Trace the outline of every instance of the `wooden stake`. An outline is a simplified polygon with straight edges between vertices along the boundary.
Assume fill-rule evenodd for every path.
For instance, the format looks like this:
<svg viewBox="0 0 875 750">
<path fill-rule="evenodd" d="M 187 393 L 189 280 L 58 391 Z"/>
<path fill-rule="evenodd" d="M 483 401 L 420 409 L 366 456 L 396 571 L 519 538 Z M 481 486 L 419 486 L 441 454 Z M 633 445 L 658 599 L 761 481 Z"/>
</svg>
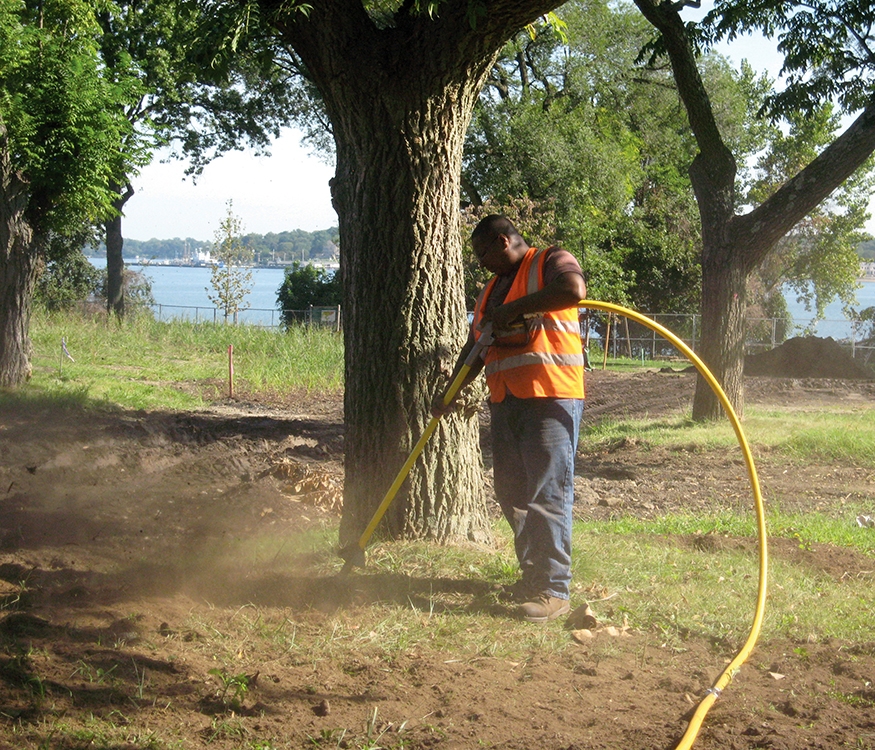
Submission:
<svg viewBox="0 0 875 750">
<path fill-rule="evenodd" d="M 607 321 L 605 337 L 604 341 L 603 364 L 602 369 L 605 370 L 608 356 L 608 350 L 610 341 L 611 325 L 611 321 L 613 314 L 609 312 L 607 317 Z"/>
</svg>

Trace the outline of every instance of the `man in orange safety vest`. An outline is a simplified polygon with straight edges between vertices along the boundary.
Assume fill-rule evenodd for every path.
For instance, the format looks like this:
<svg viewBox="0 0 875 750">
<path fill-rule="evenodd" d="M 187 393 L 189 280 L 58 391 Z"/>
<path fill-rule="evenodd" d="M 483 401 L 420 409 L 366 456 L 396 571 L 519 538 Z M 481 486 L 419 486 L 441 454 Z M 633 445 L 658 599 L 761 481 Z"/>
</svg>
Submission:
<svg viewBox="0 0 875 750">
<path fill-rule="evenodd" d="M 481 265 L 494 274 L 477 299 L 470 334 L 456 366 L 457 373 L 481 335 L 484 325 L 491 322 L 494 340 L 467 374 L 463 388 L 484 369 L 490 398 L 495 496 L 512 530 L 521 576 L 506 592 L 519 603 L 518 614 L 530 623 L 550 621 L 570 611 L 571 545 L 574 463 L 584 400 L 584 366 L 577 303 L 586 296 L 586 285 L 577 259 L 560 247 L 531 248 L 507 217 L 492 214 L 481 220 L 471 235 L 473 249 Z M 440 394 L 431 407 L 436 416 L 451 410 L 452 404 L 444 406 Z"/>
</svg>

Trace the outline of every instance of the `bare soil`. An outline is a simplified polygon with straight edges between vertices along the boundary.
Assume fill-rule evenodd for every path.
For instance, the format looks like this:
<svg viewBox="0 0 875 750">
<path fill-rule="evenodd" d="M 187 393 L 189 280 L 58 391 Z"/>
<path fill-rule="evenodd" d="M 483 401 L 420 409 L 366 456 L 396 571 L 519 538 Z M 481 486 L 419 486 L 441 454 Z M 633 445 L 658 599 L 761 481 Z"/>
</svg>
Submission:
<svg viewBox="0 0 875 750">
<path fill-rule="evenodd" d="M 568 648 L 534 651 L 522 660 L 460 657 L 419 642 L 388 663 L 367 655 L 339 660 L 261 652 L 246 639 L 238 645 L 239 670 L 248 675 L 251 690 L 231 711 L 209 642 L 222 639 L 222 624 L 244 618 L 263 627 L 318 632 L 340 608 L 350 614 L 406 601 L 438 586 L 455 590 L 464 612 L 482 610 L 484 618 L 511 617 L 486 601 L 490 582 L 431 580 L 367 570 L 350 586 L 308 571 L 308 550 L 295 553 L 300 574 L 275 576 L 242 567 L 230 552 L 266 535 L 336 525 L 342 474 L 343 429 L 341 397 L 310 394 L 283 404 L 234 401 L 201 413 L 109 413 L 98 415 L 0 401 L 0 748 L 163 747 L 272 748 L 288 747 L 527 748 L 640 750 L 673 747 L 685 728 L 685 717 L 733 655 L 736 644 L 714 644 L 689 633 L 682 648 L 665 648 L 656 633 L 601 633 Z M 875 748 L 875 644 L 762 642 L 705 720 L 696 748 Z M 582 444 L 578 465 L 578 517 L 609 518 L 629 514 L 644 517 L 738 501 L 749 489 L 738 457 L 721 452 L 647 450 L 628 441 L 594 454 Z M 767 455 L 757 459 L 765 495 L 788 508 L 840 511 L 845 498 L 875 498 L 875 469 L 831 464 L 788 467 Z M 691 404 L 695 376 L 678 372 L 611 373 L 590 372 L 586 420 L 646 415 L 657 420 Z M 875 405 L 875 383 L 863 379 L 747 378 L 747 403 L 816 410 L 828 406 L 869 409 Z M 841 581 L 848 575 L 872 575 L 873 559 L 844 549 L 772 541 L 771 555 L 793 558 Z M 103 744 L 86 730 L 94 716 L 128 728 L 127 741 Z M 708 539 L 708 545 L 739 544 L 755 554 L 754 539 Z M 555 623 L 545 626 L 551 640 L 573 638 Z M 666 543 L 702 546 L 700 538 L 677 538 Z M 356 740 L 340 731 L 354 726 Z M 56 729 L 65 722 L 79 733 Z"/>
</svg>

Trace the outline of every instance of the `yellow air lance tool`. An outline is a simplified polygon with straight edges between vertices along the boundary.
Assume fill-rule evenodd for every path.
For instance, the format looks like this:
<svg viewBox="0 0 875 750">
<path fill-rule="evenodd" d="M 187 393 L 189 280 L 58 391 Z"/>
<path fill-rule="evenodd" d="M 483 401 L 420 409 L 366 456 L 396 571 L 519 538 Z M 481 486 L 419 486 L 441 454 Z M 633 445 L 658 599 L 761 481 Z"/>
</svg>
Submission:
<svg viewBox="0 0 875 750">
<path fill-rule="evenodd" d="M 434 431 L 440 419 L 440 416 L 432 416 L 426 428 L 403 465 L 358 540 L 339 549 L 338 554 L 346 561 L 340 573 L 345 575 L 354 567 L 364 567 L 366 563 L 364 551 L 373 533 L 394 499 L 416 460 Z M 487 323 L 481 331 L 480 335 L 461 368 L 444 395 L 443 402 L 445 406 L 452 402 L 462 385 L 467 375 L 485 348 L 492 344 L 493 338 L 491 323 Z"/>
</svg>

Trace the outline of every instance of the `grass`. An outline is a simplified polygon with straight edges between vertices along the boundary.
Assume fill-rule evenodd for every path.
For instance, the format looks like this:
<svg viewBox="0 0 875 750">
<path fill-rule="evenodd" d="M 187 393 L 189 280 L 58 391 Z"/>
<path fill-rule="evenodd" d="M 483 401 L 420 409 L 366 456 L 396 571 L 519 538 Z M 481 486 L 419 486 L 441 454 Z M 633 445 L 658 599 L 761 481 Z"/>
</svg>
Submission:
<svg viewBox="0 0 875 750">
<path fill-rule="evenodd" d="M 765 410 L 747 406 L 743 423 L 744 434 L 755 453 L 776 453 L 791 460 L 840 462 L 860 466 L 875 466 L 875 410 L 814 412 Z M 655 420 L 629 420 L 607 419 L 584 426 L 581 437 L 589 451 L 606 449 L 624 440 L 634 439 L 642 445 L 681 448 L 693 447 L 706 450 L 738 446 L 737 438 L 729 423 L 697 423 L 680 413 L 674 417 Z"/>
<path fill-rule="evenodd" d="M 237 393 L 285 393 L 293 388 L 309 390 L 339 390 L 342 386 L 342 344 L 337 334 L 325 329 L 296 327 L 283 334 L 256 327 L 180 321 L 161 323 L 147 315 L 133 316 L 120 324 L 100 317 L 90 318 L 37 312 L 32 323 L 31 336 L 34 346 L 34 375 L 27 388 L 21 390 L 23 397 L 47 399 L 57 404 L 130 408 L 183 410 L 197 408 L 229 394 L 229 346 L 233 348 L 234 386 Z M 62 339 L 74 361 L 63 356 Z"/>
<path fill-rule="evenodd" d="M 757 587 L 758 559 L 755 551 L 735 549 L 731 543 L 720 549 L 701 549 L 671 542 L 673 534 L 718 535 L 729 537 L 751 537 L 756 534 L 746 519 L 730 516 L 711 520 L 669 517 L 645 523 L 627 519 L 618 522 L 577 524 L 574 537 L 581 555 L 590 555 L 599 561 L 594 580 L 607 591 L 616 594 L 609 607 L 626 613 L 634 627 L 646 630 L 655 628 L 680 643 L 691 634 L 727 644 L 740 643 L 750 630 Z M 871 591 L 875 570 L 875 558 L 867 572 L 837 585 L 835 578 L 799 563 L 772 557 L 769 567 L 769 599 L 761 637 L 819 641 L 833 637 L 854 642 L 875 638 L 875 597 Z M 778 522 L 775 527 L 777 534 L 795 539 L 805 536 L 805 528 L 786 526 Z M 870 554 L 875 548 L 871 539 L 866 539 L 864 547 Z M 817 518 L 810 519 L 811 529 L 817 525 Z"/>
</svg>

